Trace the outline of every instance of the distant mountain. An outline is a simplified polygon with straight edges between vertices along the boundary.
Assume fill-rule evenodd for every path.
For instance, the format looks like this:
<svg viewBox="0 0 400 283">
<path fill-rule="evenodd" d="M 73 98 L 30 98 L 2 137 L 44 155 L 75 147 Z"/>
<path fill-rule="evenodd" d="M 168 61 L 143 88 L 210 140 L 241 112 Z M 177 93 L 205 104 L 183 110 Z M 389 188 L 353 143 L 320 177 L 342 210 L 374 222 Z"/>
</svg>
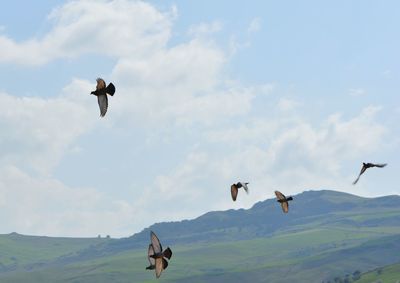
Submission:
<svg viewBox="0 0 400 283">
<path fill-rule="evenodd" d="M 329 190 L 307 191 L 294 196 L 294 201 L 290 202 L 290 210 L 288 214 L 283 214 L 279 204 L 275 199 L 271 199 L 256 203 L 253 207 L 247 210 L 243 209 L 211 212 L 205 214 L 193 220 L 186 220 L 177 222 L 157 223 L 130 237 L 109 244 L 109 249 L 128 248 L 137 248 L 147 244 L 150 230 L 155 231 L 166 243 L 175 244 L 185 244 L 201 242 L 210 242 L 254 239 L 288 231 L 306 230 L 310 227 L 332 226 L 361 227 L 359 226 L 378 227 L 388 225 L 398 225 L 400 221 L 400 196 L 395 195 L 376 198 L 365 198 L 345 193 Z"/>
<path fill-rule="evenodd" d="M 170 245 L 174 253 L 168 268 L 157 282 L 272 282 L 276 283 L 293 282 L 334 282 L 346 275 L 361 275 L 365 272 L 400 262 L 400 196 L 388 196 L 377 198 L 364 198 L 340 192 L 325 190 L 323 191 L 308 191 L 295 195 L 288 214 L 283 214 L 279 204 L 273 199 L 257 203 L 250 209 L 220 211 L 207 213 L 195 219 L 176 222 L 157 223 L 130 237 L 121 239 L 84 239 L 33 237 L 14 234 L 0 235 L 0 282 L 78 282 L 82 283 L 123 282 L 153 282 L 154 274 L 144 269 L 147 264 L 146 253 L 150 230 L 156 231 L 164 246 Z"/>
</svg>

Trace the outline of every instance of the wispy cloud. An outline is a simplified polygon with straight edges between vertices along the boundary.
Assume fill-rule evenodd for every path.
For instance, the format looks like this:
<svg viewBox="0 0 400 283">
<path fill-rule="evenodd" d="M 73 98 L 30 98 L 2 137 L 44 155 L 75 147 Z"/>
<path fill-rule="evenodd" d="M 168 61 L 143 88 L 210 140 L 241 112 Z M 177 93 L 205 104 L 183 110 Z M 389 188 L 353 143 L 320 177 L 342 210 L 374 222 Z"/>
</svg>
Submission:
<svg viewBox="0 0 400 283">
<path fill-rule="evenodd" d="M 250 33 L 254 33 L 259 31 L 260 29 L 261 31 L 262 26 L 262 22 L 261 18 L 257 17 L 253 19 L 252 20 L 249 25 L 247 31 Z"/>
<path fill-rule="evenodd" d="M 358 97 L 363 96 L 367 94 L 365 90 L 361 88 L 352 88 L 351 90 L 350 88 L 348 92 L 350 96 Z"/>
<path fill-rule="evenodd" d="M 222 30 L 222 23 L 218 21 L 213 21 L 215 22 L 207 23 L 202 23 L 195 25 L 191 26 L 188 31 L 188 34 L 192 36 L 197 36 L 208 35 L 213 34 Z"/>
<path fill-rule="evenodd" d="M 278 103 L 278 108 L 282 111 L 289 111 L 293 110 L 297 107 L 300 106 L 300 103 L 292 99 L 286 98 L 281 98 Z"/>
</svg>

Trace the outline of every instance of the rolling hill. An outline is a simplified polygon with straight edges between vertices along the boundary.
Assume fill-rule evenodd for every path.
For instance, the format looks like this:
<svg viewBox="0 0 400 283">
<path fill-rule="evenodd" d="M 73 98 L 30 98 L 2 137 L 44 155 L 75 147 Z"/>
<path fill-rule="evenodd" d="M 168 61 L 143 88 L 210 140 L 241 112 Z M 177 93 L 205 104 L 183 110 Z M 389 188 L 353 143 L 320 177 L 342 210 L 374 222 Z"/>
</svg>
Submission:
<svg viewBox="0 0 400 283">
<path fill-rule="evenodd" d="M 400 196 L 389 196 L 377 198 L 364 198 L 340 192 L 324 190 L 325 191 L 307 191 L 295 196 L 290 208 L 290 214 L 283 214 L 275 200 L 267 200 L 257 203 L 250 209 L 210 212 L 192 220 L 155 224 L 130 237 L 121 239 L 77 239 L 36 237 L 13 234 L 0 236 L 0 282 L 155 282 L 154 273 L 143 270 L 147 263 L 146 250 L 150 230 L 156 231 L 165 246 L 170 245 L 174 254 L 168 268 L 159 281 L 166 282 L 333 282 L 334 278 L 357 271 L 361 273 L 400 262 Z"/>
</svg>

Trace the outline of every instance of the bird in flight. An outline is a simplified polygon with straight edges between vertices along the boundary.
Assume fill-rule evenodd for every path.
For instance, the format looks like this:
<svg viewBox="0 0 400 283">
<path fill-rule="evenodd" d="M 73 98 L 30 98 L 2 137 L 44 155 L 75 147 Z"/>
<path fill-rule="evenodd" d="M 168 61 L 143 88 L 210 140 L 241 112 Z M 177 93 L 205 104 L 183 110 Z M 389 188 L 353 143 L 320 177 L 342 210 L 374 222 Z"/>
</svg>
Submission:
<svg viewBox="0 0 400 283">
<path fill-rule="evenodd" d="M 368 168 L 375 167 L 382 168 L 386 166 L 387 165 L 386 163 L 382 164 L 365 163 L 363 163 L 363 165 L 359 174 L 357 178 L 353 183 L 354 186 L 358 181 L 360 177 Z"/>
<path fill-rule="evenodd" d="M 278 191 L 275 191 L 275 194 L 277 198 L 277 203 L 278 201 L 281 205 L 282 209 L 284 213 L 288 213 L 289 209 L 289 204 L 288 202 L 293 200 L 293 197 L 286 197 L 285 195 Z"/>
<path fill-rule="evenodd" d="M 166 259 L 164 258 L 170 259 L 172 256 L 172 252 L 170 248 L 168 247 L 163 252 L 162 246 L 158 238 L 155 233 L 152 231 L 150 232 L 150 236 L 151 244 L 149 245 L 148 252 L 148 258 L 150 265 L 151 266 L 145 268 L 150 270 L 155 269 L 156 277 L 159 278 L 161 274 L 161 272 L 167 268 L 168 267 L 168 263 Z"/>
<path fill-rule="evenodd" d="M 233 201 L 237 201 L 236 200 L 238 194 L 238 190 L 239 188 L 243 188 L 246 192 L 248 195 L 249 190 L 247 185 L 250 183 L 237 182 L 239 183 L 233 184 L 231 186 L 231 194 Z"/>
<path fill-rule="evenodd" d="M 96 81 L 97 81 L 96 90 L 90 93 L 98 97 L 98 103 L 100 110 L 100 117 L 104 117 L 107 111 L 108 107 L 108 101 L 107 94 L 113 96 L 115 92 L 115 87 L 111 82 L 106 88 L 106 84 L 105 81 L 101 78 L 97 78 Z"/>
</svg>

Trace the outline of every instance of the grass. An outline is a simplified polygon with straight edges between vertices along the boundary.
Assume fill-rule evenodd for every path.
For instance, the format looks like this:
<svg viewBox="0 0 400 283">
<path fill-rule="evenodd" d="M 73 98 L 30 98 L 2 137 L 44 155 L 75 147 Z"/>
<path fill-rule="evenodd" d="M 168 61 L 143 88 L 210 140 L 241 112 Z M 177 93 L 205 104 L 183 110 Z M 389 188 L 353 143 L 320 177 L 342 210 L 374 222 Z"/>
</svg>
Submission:
<svg viewBox="0 0 400 283">
<path fill-rule="evenodd" d="M 336 252 L 358 246 L 372 239 L 378 239 L 384 232 L 384 228 L 379 235 L 374 231 L 365 231 L 361 229 L 354 231 L 340 228 L 334 229 L 321 228 L 306 231 L 292 232 L 265 238 L 233 242 L 209 244 L 179 245 L 173 247 L 173 257 L 168 268 L 160 280 L 155 280 L 154 272 L 146 271 L 147 261 L 145 249 L 128 251 L 109 256 L 80 261 L 62 266 L 47 266 L 28 272 L 19 270 L 15 272 L 7 273 L 0 277 L 0 282 L 73 282 L 77 283 L 106 282 L 190 282 L 216 282 L 227 281 L 236 282 L 240 278 L 245 278 L 262 282 L 262 278 L 277 282 L 287 277 L 287 280 L 293 280 L 292 275 L 294 271 L 299 280 L 312 280 L 320 267 L 315 262 L 323 262 L 326 257 Z M 69 250 L 71 246 L 78 249 L 80 245 L 87 245 L 91 243 L 85 239 L 75 242 L 63 239 L 54 242 L 60 245 L 64 243 L 66 247 L 59 246 L 58 252 L 46 253 L 44 258 L 55 257 L 59 256 L 62 251 Z M 333 266 L 329 268 L 332 274 L 339 271 Z M 29 250 L 27 259 L 32 257 L 33 250 Z M 305 273 L 300 267 L 309 264 Z M 354 265 L 354 261 L 350 260 L 345 264 Z M 392 226 L 389 230 L 388 235 L 393 233 Z M 344 259 L 330 259 L 327 265 L 332 261 Z M 325 274 L 330 272 L 321 272 L 321 276 Z M 282 273 L 287 274 L 282 278 Z"/>
<path fill-rule="evenodd" d="M 376 269 L 372 271 L 362 274 L 360 279 L 355 282 L 359 283 L 364 283 L 379 282 L 379 280 L 383 283 L 393 283 L 400 282 L 400 263 L 398 264 L 390 265 L 385 267 Z"/>
<path fill-rule="evenodd" d="M 0 264 L 3 268 L 12 267 L 16 268 L 17 267 L 35 263 L 41 263 L 53 260 L 60 257 L 73 254 L 82 249 L 107 241 L 107 239 L 102 238 L 58 238 L 29 236 L 23 236 L 15 233 L 7 235 L 0 235 Z"/>
</svg>

